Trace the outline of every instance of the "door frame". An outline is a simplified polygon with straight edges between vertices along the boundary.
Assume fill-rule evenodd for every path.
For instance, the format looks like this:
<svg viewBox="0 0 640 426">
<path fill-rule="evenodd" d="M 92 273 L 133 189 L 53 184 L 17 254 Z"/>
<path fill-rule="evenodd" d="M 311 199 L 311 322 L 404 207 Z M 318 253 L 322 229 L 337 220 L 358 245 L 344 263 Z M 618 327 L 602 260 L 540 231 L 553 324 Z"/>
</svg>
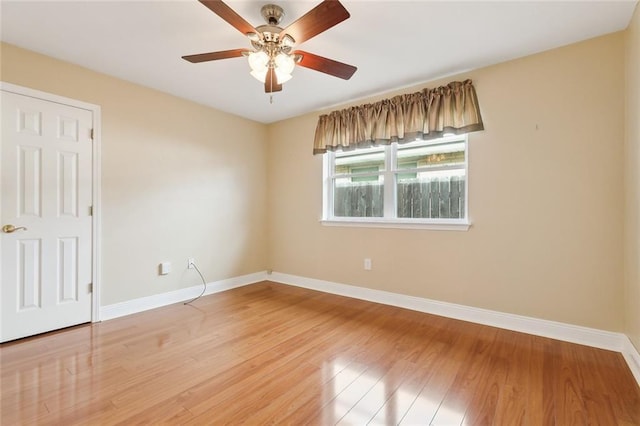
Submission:
<svg viewBox="0 0 640 426">
<path fill-rule="evenodd" d="M 0 81 L 0 91 L 17 94 L 87 110 L 92 112 L 93 143 L 92 152 L 92 196 L 93 202 L 91 259 L 92 277 L 92 322 L 100 322 L 101 268 L 101 110 L 100 106 L 38 90 Z"/>
</svg>

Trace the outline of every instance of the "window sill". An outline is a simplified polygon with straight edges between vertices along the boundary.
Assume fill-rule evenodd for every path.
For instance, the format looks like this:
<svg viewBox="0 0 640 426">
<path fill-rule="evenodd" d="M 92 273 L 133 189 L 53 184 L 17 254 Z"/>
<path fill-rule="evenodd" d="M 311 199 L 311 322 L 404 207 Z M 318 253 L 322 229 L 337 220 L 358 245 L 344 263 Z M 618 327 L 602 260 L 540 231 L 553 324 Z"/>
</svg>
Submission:
<svg viewBox="0 0 640 426">
<path fill-rule="evenodd" d="M 353 218 L 338 219 L 335 218 L 331 219 L 323 219 L 319 221 L 324 226 L 351 227 L 386 228 L 393 229 L 419 229 L 449 231 L 467 231 L 472 224 L 465 220 L 448 220 L 424 221 L 407 219 L 407 220 L 398 219 L 392 220 L 388 220 L 369 218 L 365 219 Z"/>
</svg>

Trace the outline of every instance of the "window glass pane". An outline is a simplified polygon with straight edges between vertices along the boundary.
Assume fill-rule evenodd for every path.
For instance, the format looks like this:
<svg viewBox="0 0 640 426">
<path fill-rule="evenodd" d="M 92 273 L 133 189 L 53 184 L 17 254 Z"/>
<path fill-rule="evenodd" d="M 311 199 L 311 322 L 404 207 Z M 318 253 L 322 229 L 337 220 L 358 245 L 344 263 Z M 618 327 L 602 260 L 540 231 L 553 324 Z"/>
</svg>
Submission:
<svg viewBox="0 0 640 426">
<path fill-rule="evenodd" d="M 383 176 L 379 175 L 371 177 L 375 180 L 369 181 L 359 181 L 354 177 L 349 177 L 334 179 L 334 217 L 383 217 L 384 209 L 383 201 L 384 197 L 384 187 Z"/>
<path fill-rule="evenodd" d="M 465 218 L 465 188 L 466 178 L 464 169 L 457 170 L 417 172 L 415 177 L 408 177 L 409 174 L 397 173 L 397 218 L 432 218 L 436 219 Z"/>
<path fill-rule="evenodd" d="M 465 142 L 452 142 L 454 143 L 438 144 L 423 146 L 418 146 L 406 145 L 398 147 L 397 160 L 397 170 L 427 167 L 454 166 L 463 166 L 465 162 Z"/>
<path fill-rule="evenodd" d="M 383 148 L 372 148 L 374 149 L 359 150 L 356 152 L 343 153 L 337 154 L 335 159 L 334 174 L 358 174 L 382 171 L 385 165 L 385 153 Z"/>
<path fill-rule="evenodd" d="M 350 172 L 354 174 L 371 173 L 375 173 L 377 174 L 379 170 L 379 166 L 376 165 L 372 166 L 366 166 L 352 167 Z M 376 175 L 366 175 L 364 176 L 355 176 L 351 177 L 351 182 L 378 182 L 380 176 Z"/>
<path fill-rule="evenodd" d="M 426 224 L 431 219 L 466 219 L 466 161 L 467 140 L 465 135 L 449 137 L 431 141 L 417 141 L 403 145 L 392 144 L 387 147 L 379 147 L 327 154 L 329 161 L 325 169 L 325 190 L 332 195 L 332 211 L 325 205 L 324 215 L 329 218 L 358 218 L 366 222 L 366 217 L 392 221 L 396 219 L 411 219 L 424 220 Z"/>
</svg>

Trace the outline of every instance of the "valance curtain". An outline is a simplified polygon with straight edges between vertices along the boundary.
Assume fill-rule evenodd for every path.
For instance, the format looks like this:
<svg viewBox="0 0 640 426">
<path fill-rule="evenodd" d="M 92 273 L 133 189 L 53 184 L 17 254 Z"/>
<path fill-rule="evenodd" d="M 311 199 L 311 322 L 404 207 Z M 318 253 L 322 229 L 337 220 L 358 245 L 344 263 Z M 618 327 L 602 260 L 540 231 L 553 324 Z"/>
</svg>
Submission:
<svg viewBox="0 0 640 426">
<path fill-rule="evenodd" d="M 322 154 L 329 150 L 350 150 L 395 142 L 402 143 L 415 141 L 417 139 L 433 139 L 441 137 L 446 133 L 459 134 L 482 130 L 484 129 L 475 89 L 470 79 L 463 82 L 455 82 L 433 89 L 425 89 L 419 92 L 397 96 L 371 104 L 367 104 L 336 111 L 320 116 L 316 129 L 313 154 Z"/>
</svg>

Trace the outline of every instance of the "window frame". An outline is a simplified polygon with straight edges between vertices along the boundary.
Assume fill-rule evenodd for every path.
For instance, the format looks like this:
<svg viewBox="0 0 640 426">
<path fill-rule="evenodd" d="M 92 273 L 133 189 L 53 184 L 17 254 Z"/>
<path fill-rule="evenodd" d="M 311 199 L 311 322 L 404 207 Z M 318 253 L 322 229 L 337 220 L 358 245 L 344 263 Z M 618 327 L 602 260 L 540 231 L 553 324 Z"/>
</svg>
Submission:
<svg viewBox="0 0 640 426">
<path fill-rule="evenodd" d="M 464 173 L 465 175 L 464 218 L 441 219 L 425 218 L 397 218 L 397 189 L 396 175 L 419 170 L 419 168 L 413 169 L 396 169 L 398 148 L 402 148 L 414 143 L 400 145 L 396 143 L 380 147 L 384 153 L 385 161 L 384 171 L 370 174 L 382 176 L 384 184 L 384 198 L 383 217 L 334 217 L 334 188 L 333 181 L 338 175 L 333 174 L 336 156 L 336 151 L 327 151 L 323 156 L 323 191 L 321 224 L 327 226 L 366 227 L 381 228 L 404 228 L 467 231 L 471 225 L 469 218 L 469 175 L 468 171 L 469 153 L 468 134 L 441 137 L 429 141 L 415 140 L 420 143 L 416 146 L 425 146 L 456 142 L 463 142 L 465 147 Z M 428 170 L 435 171 L 446 169 L 448 167 L 435 167 Z M 357 174 L 357 177 L 366 177 L 369 173 Z"/>
</svg>

